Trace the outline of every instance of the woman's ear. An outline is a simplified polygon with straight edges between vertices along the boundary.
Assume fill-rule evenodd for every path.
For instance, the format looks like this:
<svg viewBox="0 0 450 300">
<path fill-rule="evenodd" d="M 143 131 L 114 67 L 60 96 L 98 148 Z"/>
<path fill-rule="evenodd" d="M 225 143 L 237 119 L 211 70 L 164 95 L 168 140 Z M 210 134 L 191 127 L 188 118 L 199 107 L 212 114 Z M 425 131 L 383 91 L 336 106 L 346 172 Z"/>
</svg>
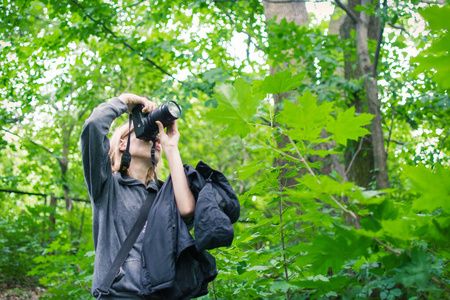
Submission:
<svg viewBox="0 0 450 300">
<path fill-rule="evenodd" d="M 121 152 L 125 152 L 126 151 L 127 143 L 127 139 L 125 138 L 123 139 L 121 139 L 119 145 L 119 149 Z"/>
</svg>

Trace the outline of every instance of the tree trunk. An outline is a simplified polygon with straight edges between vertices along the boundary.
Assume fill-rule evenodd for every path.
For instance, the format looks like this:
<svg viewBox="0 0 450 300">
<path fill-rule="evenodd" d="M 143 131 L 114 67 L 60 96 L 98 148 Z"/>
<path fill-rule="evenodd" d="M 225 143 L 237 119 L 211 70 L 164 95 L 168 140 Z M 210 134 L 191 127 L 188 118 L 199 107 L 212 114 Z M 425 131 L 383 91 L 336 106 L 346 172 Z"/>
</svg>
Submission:
<svg viewBox="0 0 450 300">
<path fill-rule="evenodd" d="M 380 101 L 378 98 L 378 93 L 377 80 L 374 76 L 374 66 L 370 59 L 370 55 L 367 41 L 370 39 L 378 40 L 381 25 L 379 19 L 373 15 L 369 17 L 364 11 L 360 13 L 354 10 L 356 5 L 360 5 L 364 6 L 372 2 L 379 7 L 378 2 L 371 0 L 349 0 L 347 8 L 357 19 L 357 23 L 348 14 L 340 29 L 341 38 L 347 39 L 351 38 L 351 31 L 353 28 L 356 32 L 356 43 L 357 61 L 350 61 L 351 53 L 345 53 L 345 79 L 364 78 L 365 95 L 360 91 L 353 93 L 349 106 L 355 106 L 355 111 L 358 113 L 368 112 L 374 115 L 370 129 L 371 134 L 357 141 L 349 143 L 345 156 L 346 166 L 348 179 L 363 187 L 370 188 L 374 179 L 376 182 L 377 189 L 384 189 L 389 187 L 389 182 L 387 170 L 386 154 L 384 146 L 384 141 L 380 108 Z M 358 65 L 354 69 L 354 64 Z"/>
</svg>

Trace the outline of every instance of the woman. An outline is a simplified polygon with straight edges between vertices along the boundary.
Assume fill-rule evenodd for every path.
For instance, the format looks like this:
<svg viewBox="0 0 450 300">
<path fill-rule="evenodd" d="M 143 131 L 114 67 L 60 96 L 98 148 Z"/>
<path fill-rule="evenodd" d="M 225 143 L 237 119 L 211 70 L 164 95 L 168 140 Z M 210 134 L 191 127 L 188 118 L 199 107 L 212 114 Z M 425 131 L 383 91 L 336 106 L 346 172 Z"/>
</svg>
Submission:
<svg viewBox="0 0 450 300">
<path fill-rule="evenodd" d="M 133 130 L 129 130 L 128 124 L 118 128 L 111 138 L 111 144 L 107 137 L 111 124 L 117 117 L 126 112 L 131 112 L 135 106 L 140 104 L 144 105 L 143 112 L 149 112 L 155 109 L 157 105 L 145 98 L 132 94 L 126 93 L 98 106 L 87 120 L 82 130 L 81 141 L 83 165 L 86 185 L 92 202 L 94 243 L 96 253 L 92 291 L 94 296 L 98 296 L 97 289 L 138 216 L 141 207 L 150 192 L 154 173 L 151 158 L 152 141 L 145 141 L 136 138 Z M 193 214 L 195 207 L 195 200 L 189 188 L 178 148 L 179 133 L 175 122 L 167 127 L 166 134 L 162 124 L 158 121 L 159 137 L 156 141 L 155 162 L 159 161 L 161 157 L 161 147 L 164 152 L 168 163 L 172 179 L 176 205 L 182 217 L 187 218 Z M 139 296 L 140 284 L 141 255 L 143 231 L 138 238 L 126 261 L 121 268 L 107 296 L 101 296 L 102 299 L 143 299 Z M 130 135 L 130 144 L 129 151 L 132 157 L 129 169 L 119 172 L 121 158 L 127 147 L 128 135 Z"/>
</svg>

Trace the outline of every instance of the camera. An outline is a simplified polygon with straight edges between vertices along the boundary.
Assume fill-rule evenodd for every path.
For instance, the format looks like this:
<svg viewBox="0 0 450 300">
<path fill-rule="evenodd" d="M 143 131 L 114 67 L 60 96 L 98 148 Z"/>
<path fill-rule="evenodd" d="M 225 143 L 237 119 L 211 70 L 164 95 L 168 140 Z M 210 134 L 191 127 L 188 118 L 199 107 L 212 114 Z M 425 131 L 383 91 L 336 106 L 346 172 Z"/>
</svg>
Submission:
<svg viewBox="0 0 450 300">
<path fill-rule="evenodd" d="M 176 119 L 180 118 L 181 114 L 181 108 L 176 102 L 172 101 L 168 101 L 151 112 L 147 114 L 142 113 L 143 105 L 137 105 L 132 111 L 132 118 L 134 126 L 135 134 L 137 138 L 148 141 L 155 139 L 159 131 L 156 121 L 160 121 L 163 125 L 165 127 L 173 123 Z"/>
</svg>

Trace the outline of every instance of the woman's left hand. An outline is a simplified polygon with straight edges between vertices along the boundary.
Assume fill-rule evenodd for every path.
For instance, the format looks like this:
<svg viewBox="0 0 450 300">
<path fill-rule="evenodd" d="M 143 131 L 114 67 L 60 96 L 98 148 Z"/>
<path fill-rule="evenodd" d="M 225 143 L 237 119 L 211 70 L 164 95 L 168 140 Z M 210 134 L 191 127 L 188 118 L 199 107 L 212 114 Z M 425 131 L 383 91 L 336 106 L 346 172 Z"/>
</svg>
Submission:
<svg viewBox="0 0 450 300">
<path fill-rule="evenodd" d="M 178 149 L 178 145 L 180 134 L 177 128 L 177 124 L 176 121 L 171 124 L 167 127 L 167 132 L 164 131 L 164 128 L 162 123 L 158 121 L 155 122 L 157 123 L 159 130 L 159 135 L 160 143 L 165 153 L 169 152 L 174 149 Z"/>
</svg>

